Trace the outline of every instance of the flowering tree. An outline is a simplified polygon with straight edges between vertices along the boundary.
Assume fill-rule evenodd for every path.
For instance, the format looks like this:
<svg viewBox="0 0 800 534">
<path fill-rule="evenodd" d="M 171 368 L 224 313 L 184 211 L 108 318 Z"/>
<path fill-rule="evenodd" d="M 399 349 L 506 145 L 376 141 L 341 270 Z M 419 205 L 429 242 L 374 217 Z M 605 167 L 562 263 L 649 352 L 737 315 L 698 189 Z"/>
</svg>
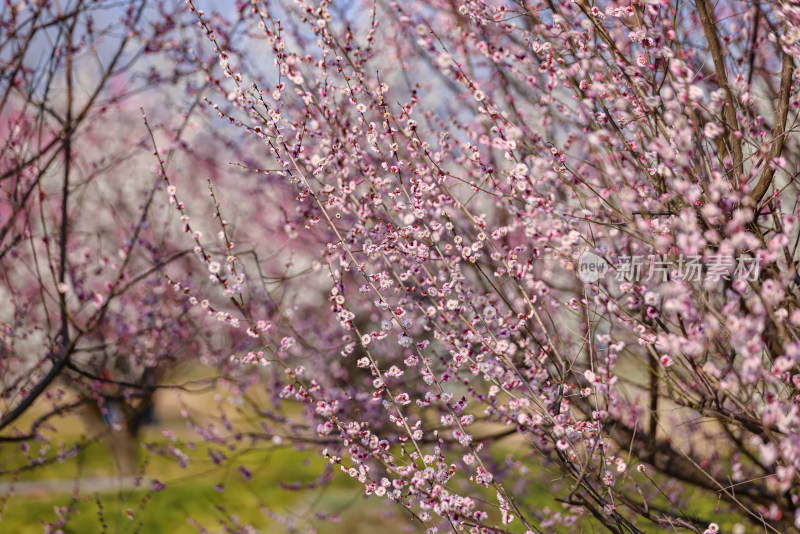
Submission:
<svg viewBox="0 0 800 534">
<path fill-rule="evenodd" d="M 788 532 L 800 528 L 800 314 L 797 266 L 798 143 L 796 135 L 800 8 L 785 2 L 550 2 L 367 2 L 362 6 L 329 2 L 238 2 L 231 12 L 189 1 L 181 15 L 192 16 L 205 41 L 178 59 L 205 73 L 202 107 L 218 116 L 192 142 L 239 139 L 215 150 L 189 150 L 175 163 L 165 157 L 170 146 L 144 121 L 157 166 L 152 198 L 167 204 L 184 235 L 164 232 L 163 250 L 194 250 L 191 263 L 158 264 L 158 285 L 169 281 L 175 314 L 158 318 L 170 343 L 151 353 L 155 365 L 192 350 L 184 324 L 212 320 L 202 362 L 224 371 L 233 407 L 220 404 L 226 431 L 191 421 L 206 441 L 244 448 L 256 443 L 309 444 L 375 498 L 387 499 L 408 513 L 414 527 L 431 532 L 573 532 L 601 527 L 614 533 L 664 531 L 715 532 L 728 523 L 740 531 Z M 68 365 L 55 348 L 31 391 L 41 393 Z M 64 292 L 59 293 L 63 334 L 51 333 L 53 347 L 75 347 Z M 210 168 L 229 149 L 239 159 L 224 172 Z M 32 286 L 37 293 L 67 283 L 64 273 Z M 233 410 L 259 423 L 237 429 L 226 414 Z M 31 404 L 13 390 L 12 416 Z M 115 292 L 95 304 L 102 319 Z M 207 177 L 185 170 L 196 163 L 206 165 Z M 162 302 L 131 291 L 135 303 Z M 537 498 L 543 491 L 553 496 L 547 507 Z M 42 228 L 19 239 L 42 238 Z M 712 501 L 712 513 L 695 505 Z"/>
<path fill-rule="evenodd" d="M 168 240 L 163 219 L 159 221 L 156 193 L 161 181 L 150 170 L 152 154 L 144 146 L 149 137 L 134 101 L 144 95 L 194 93 L 198 87 L 192 85 L 202 68 L 188 52 L 191 42 L 175 35 L 192 20 L 178 15 L 181 4 L 134 2 L 90 2 L 6 4 L 0 18 L 0 66 L 0 122 L 4 146 L 0 165 L 0 291 L 2 295 L 0 353 L 0 443 L 17 443 L 31 466 L 76 455 L 83 443 L 69 447 L 50 432 L 52 419 L 79 412 L 104 423 L 99 428 L 112 430 L 121 445 L 128 444 L 151 413 L 153 394 L 163 383 L 163 373 L 205 344 L 196 320 L 187 315 L 189 304 L 173 295 L 160 272 L 168 265 L 184 261 L 191 248 Z M 184 119 L 158 131 L 171 142 L 170 158 L 179 156 L 193 108 L 180 107 Z M 124 473 L 134 469 L 129 446 L 119 459 Z M 44 442 L 36 456 L 30 446 L 37 441 Z M 30 408 L 37 404 L 44 408 L 32 415 Z M 48 458 L 49 448 L 60 449 Z"/>
</svg>

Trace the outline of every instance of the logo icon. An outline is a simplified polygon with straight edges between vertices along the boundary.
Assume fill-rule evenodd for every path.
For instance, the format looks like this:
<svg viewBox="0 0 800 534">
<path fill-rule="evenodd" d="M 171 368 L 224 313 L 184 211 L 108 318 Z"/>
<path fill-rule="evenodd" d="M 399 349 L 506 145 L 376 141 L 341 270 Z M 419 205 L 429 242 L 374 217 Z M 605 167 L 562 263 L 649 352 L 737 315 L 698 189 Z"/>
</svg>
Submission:
<svg viewBox="0 0 800 534">
<path fill-rule="evenodd" d="M 596 282 L 602 277 L 608 273 L 609 269 L 609 265 L 606 260 L 592 252 L 586 251 L 581 254 L 579 259 L 577 273 L 580 280 L 584 283 L 592 283 Z"/>
</svg>

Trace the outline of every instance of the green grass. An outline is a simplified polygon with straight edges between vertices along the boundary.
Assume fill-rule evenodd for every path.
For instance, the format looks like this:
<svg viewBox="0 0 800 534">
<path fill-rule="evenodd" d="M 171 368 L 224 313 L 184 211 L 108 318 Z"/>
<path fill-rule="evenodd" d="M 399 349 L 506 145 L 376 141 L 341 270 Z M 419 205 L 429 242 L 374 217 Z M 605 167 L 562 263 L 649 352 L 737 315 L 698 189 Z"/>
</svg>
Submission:
<svg viewBox="0 0 800 534">
<path fill-rule="evenodd" d="M 363 486 L 337 471 L 332 481 L 323 487 L 293 491 L 285 489 L 281 484 L 307 484 L 316 480 L 329 466 L 317 451 L 267 445 L 251 447 L 241 443 L 235 451 L 224 449 L 226 457 L 236 456 L 233 467 L 218 466 L 210 459 L 208 443 L 199 441 L 191 448 L 182 442 L 198 437 L 187 431 L 173 399 L 163 399 L 159 411 L 162 421 L 159 427 L 175 428 L 181 440 L 174 444 L 191 458 L 186 468 L 181 468 L 176 460 L 167 454 L 153 454 L 141 448 L 137 461 L 144 473 L 141 487 L 113 491 L 120 486 L 111 482 L 104 490 L 82 488 L 77 499 L 72 496 L 70 481 L 116 477 L 117 467 L 108 444 L 103 439 L 92 442 L 77 455 L 62 462 L 52 461 L 32 469 L 17 443 L 0 443 L 0 474 L 0 485 L 16 479 L 29 490 L 35 485 L 36 492 L 25 491 L 9 497 L 0 489 L 0 534 L 41 533 L 45 522 L 58 521 L 57 507 L 69 507 L 64 533 L 159 533 L 178 534 L 199 532 L 192 522 L 212 532 L 238 532 L 242 529 L 232 528 L 234 516 L 240 525 L 250 524 L 263 533 L 290 532 L 283 520 L 302 528 L 312 522 L 321 533 L 372 534 L 379 523 L 384 534 L 400 534 L 408 524 L 408 517 L 400 508 L 389 506 L 381 499 L 365 499 Z M 62 441 L 68 445 L 84 441 L 92 432 L 85 418 L 74 415 L 50 419 L 51 427 L 45 431 L 53 446 L 42 458 L 54 458 Z M 141 440 L 166 453 L 170 442 L 154 427 L 145 429 Z M 213 404 L 208 395 L 186 395 L 194 413 L 211 413 Z M 46 408 L 35 406 L 19 423 L 24 430 Z M 166 485 L 162 491 L 152 492 L 150 481 L 155 477 Z M 30 456 L 38 458 L 42 443 L 30 442 Z M 336 522 L 316 519 L 317 514 L 340 515 Z M 244 464 L 253 474 L 248 481 L 237 469 Z M 62 487 L 54 489 L 47 484 L 53 480 L 62 481 Z"/>
<path fill-rule="evenodd" d="M 63 533 L 159 533 L 178 534 L 199 532 L 192 522 L 212 532 L 241 532 L 232 522 L 235 515 L 237 525 L 251 525 L 263 533 L 292 531 L 284 520 L 294 521 L 300 532 L 311 522 L 323 533 L 372 534 L 378 524 L 383 534 L 421 531 L 401 508 L 379 498 L 365 499 L 362 486 L 337 470 L 332 481 L 323 488 L 288 491 L 280 483 L 308 484 L 321 475 L 328 466 L 315 450 L 300 451 L 290 447 L 276 448 L 271 445 L 252 447 L 242 445 L 235 451 L 225 450 L 226 457 L 237 455 L 234 466 L 245 465 L 253 474 L 247 481 L 236 468 L 215 466 L 209 455 L 209 444 L 200 441 L 192 450 L 183 443 L 174 444 L 191 457 L 185 470 L 169 455 L 152 454 L 142 449 L 138 461 L 145 468 L 142 487 L 112 491 L 94 491 L 84 488 L 76 500 L 70 493 L 70 488 L 55 491 L 44 488 L 46 480 L 69 480 L 113 477 L 117 469 L 108 445 L 102 439 L 89 445 L 75 458 L 26 470 L 27 461 L 17 444 L 0 444 L 0 472 L 19 470 L 17 479 L 29 483 L 42 482 L 42 491 L 15 495 L 5 502 L 0 490 L 0 533 L 42 533 L 43 522 L 57 521 L 56 507 L 68 507 L 70 511 Z M 531 471 L 530 480 L 518 502 L 523 510 L 562 509 L 555 497 L 564 497 L 568 491 L 558 481 L 562 474 L 556 469 L 545 472 L 525 443 L 505 439 L 493 451 L 494 459 L 500 461 L 509 453 Z M 730 532 L 738 517 L 718 510 L 718 501 L 712 493 L 696 491 L 692 496 L 687 514 L 717 521 L 725 532 Z M 53 426 L 48 432 L 54 446 L 44 457 L 53 457 L 60 442 L 75 443 L 92 433 L 80 416 L 52 419 Z M 164 400 L 159 410 L 163 426 L 178 429 L 186 428 L 174 402 Z M 165 452 L 170 442 L 156 429 L 148 428 L 142 439 Z M 214 403 L 201 395 L 192 395 L 190 401 L 193 411 L 210 414 Z M 591 528 L 553 526 L 548 532 L 555 534 L 599 531 Z M 674 532 L 638 519 L 638 524 L 648 533 Z M 491 507 L 497 504 L 494 489 L 488 489 L 480 495 Z M 167 486 L 156 494 L 150 490 L 150 478 L 157 478 Z M 318 513 L 337 514 L 341 516 L 338 522 L 315 520 Z M 635 471 L 630 474 L 644 488 L 650 483 Z M 649 503 L 669 509 L 671 504 L 661 497 Z M 508 527 L 511 532 L 525 532 L 518 520 Z M 41 443 L 31 444 L 31 456 L 38 456 Z M 454 453 L 448 460 L 460 465 L 460 455 Z M 183 441 L 197 437 L 184 429 Z M 38 413 L 34 410 L 25 417 L 32 420 Z M 11 481 L 0 474 L 0 483 Z M 22 421 L 22 429 L 30 425 L 29 421 Z"/>
<path fill-rule="evenodd" d="M 83 492 L 76 501 L 69 492 L 15 496 L 7 502 L 0 523 L 0 533 L 41 533 L 43 522 L 54 522 L 58 518 L 54 507 L 70 507 L 69 520 L 63 530 L 64 534 L 93 532 L 128 533 L 132 532 L 181 534 L 199 532 L 195 525 L 200 525 L 210 532 L 242 532 L 235 526 L 250 525 L 265 533 L 290 531 L 280 518 L 296 518 L 298 527 L 314 523 L 320 532 L 357 534 L 374 532 L 375 525 L 380 524 L 384 534 L 400 533 L 412 525 L 401 509 L 377 498 L 365 499 L 361 486 L 337 471 L 329 484 L 322 488 L 289 491 L 280 484 L 310 483 L 322 474 L 327 464 L 315 451 L 299 451 L 292 448 L 244 448 L 238 452 L 225 451 L 228 456 L 237 455 L 235 465 L 246 465 L 253 475 L 249 481 L 235 468 L 215 466 L 208 456 L 208 444 L 198 444 L 190 453 L 191 459 L 187 468 L 180 468 L 174 459 L 143 451 L 141 458 L 146 461 L 146 474 L 142 488 L 117 491 Z M 19 480 L 40 481 L 50 478 L 67 479 L 107 476 L 114 471 L 114 462 L 109 450 L 101 441 L 90 446 L 76 458 L 23 473 Z M 726 532 L 730 532 L 737 517 L 717 510 L 717 500 L 707 493 L 696 491 L 686 514 L 715 520 Z M 531 475 L 531 481 L 519 503 L 524 509 L 541 510 L 546 507 L 558 512 L 562 506 L 553 500 L 553 487 Z M 672 532 L 644 520 L 638 520 L 639 526 L 649 533 Z M 341 516 L 338 522 L 315 520 L 317 513 L 335 513 Z M 165 490 L 150 492 L 150 478 L 157 478 L 166 484 Z M 577 527 L 553 526 L 551 532 L 557 534 L 575 532 Z M 487 490 L 482 498 L 496 505 L 494 490 Z M 670 509 L 670 504 L 664 499 L 656 499 L 649 504 Z M 513 532 L 525 532 L 518 520 L 508 527 Z M 7 447 L 0 449 L 0 459 L 8 466 L 9 455 L 5 454 Z M 155 447 L 165 449 L 169 442 L 160 436 Z M 633 473 L 640 485 L 646 486 L 648 481 Z M 531 464 L 530 468 L 541 474 L 540 469 Z M 563 497 L 566 491 L 562 488 L 557 494 Z M 102 522 L 98 512 L 102 506 Z"/>
<path fill-rule="evenodd" d="M 386 510 L 385 504 L 378 499 L 364 500 L 362 489 L 345 477 L 337 477 L 327 486 L 319 489 L 287 491 L 279 483 L 311 483 L 322 471 L 323 461 L 310 452 L 282 449 L 272 451 L 258 450 L 248 451 L 238 459 L 252 470 L 252 479 L 248 482 L 237 469 L 212 468 L 201 459 L 183 470 L 165 460 L 154 459 L 148 470 L 151 478 L 155 471 L 167 486 L 160 492 L 151 492 L 149 482 L 143 483 L 143 488 L 83 495 L 76 500 L 70 494 L 13 497 L 8 503 L 0 521 L 0 532 L 17 533 L 42 532 L 42 521 L 52 522 L 59 519 L 53 507 L 69 507 L 68 520 L 63 533 L 110 532 L 168 533 L 173 534 L 197 532 L 191 521 L 203 526 L 210 532 L 224 532 L 223 525 L 234 526 L 231 517 L 237 517 L 239 526 L 249 524 L 263 532 L 285 532 L 289 529 L 281 523 L 281 517 L 298 518 L 301 525 L 311 519 L 322 532 L 346 532 L 350 534 L 373 532 L 376 522 L 381 523 L 385 533 L 399 533 L 407 522 L 399 509 Z M 73 465 L 93 465 L 100 469 L 104 462 L 112 462 L 109 454 L 90 448 Z M 336 522 L 315 520 L 317 513 L 338 514 L 341 518 Z M 57 467 L 60 476 L 69 474 L 67 463 Z M 205 452 L 197 449 L 195 456 L 200 456 Z M 102 505 L 102 522 L 99 512 Z"/>
</svg>

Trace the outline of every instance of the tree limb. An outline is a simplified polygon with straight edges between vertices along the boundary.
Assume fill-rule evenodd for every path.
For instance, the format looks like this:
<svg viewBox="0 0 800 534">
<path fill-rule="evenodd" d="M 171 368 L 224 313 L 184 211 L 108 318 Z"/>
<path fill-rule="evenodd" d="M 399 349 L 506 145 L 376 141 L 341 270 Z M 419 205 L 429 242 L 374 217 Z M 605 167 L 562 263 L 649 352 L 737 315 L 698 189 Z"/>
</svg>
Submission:
<svg viewBox="0 0 800 534">
<path fill-rule="evenodd" d="M 772 145 L 760 178 L 750 195 L 756 205 L 761 201 L 772 182 L 775 172 L 775 167 L 769 163 L 781 155 L 785 140 L 786 126 L 794 67 L 794 61 L 791 55 L 783 53 L 780 91 L 775 124 L 772 131 Z"/>
<path fill-rule="evenodd" d="M 733 152 L 733 172 L 742 172 L 743 155 L 741 140 L 731 132 L 731 128 L 736 132 L 739 128 L 733 94 L 728 81 L 724 61 L 724 57 L 717 31 L 716 23 L 713 18 L 713 11 L 706 0 L 696 0 L 697 8 L 713 61 L 719 86 L 726 92 L 727 100 L 727 105 L 724 112 L 725 116 L 724 127 Z"/>
</svg>

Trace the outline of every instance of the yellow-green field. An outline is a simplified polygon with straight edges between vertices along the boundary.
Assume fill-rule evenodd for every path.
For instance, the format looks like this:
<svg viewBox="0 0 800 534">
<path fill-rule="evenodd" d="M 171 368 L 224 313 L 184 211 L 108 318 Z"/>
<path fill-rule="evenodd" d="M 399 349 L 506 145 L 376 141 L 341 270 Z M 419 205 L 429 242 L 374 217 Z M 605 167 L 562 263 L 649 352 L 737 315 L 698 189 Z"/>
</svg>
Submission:
<svg viewBox="0 0 800 534">
<path fill-rule="evenodd" d="M 320 532 L 373 533 L 375 524 L 381 524 L 385 533 L 402 532 L 407 520 L 397 515 L 400 510 L 388 508 L 378 499 L 364 499 L 362 490 L 344 477 L 337 477 L 326 487 L 320 489 L 292 491 L 284 489 L 279 483 L 309 482 L 322 472 L 324 465 L 314 454 L 287 449 L 271 451 L 253 450 L 240 459 L 253 471 L 249 482 L 237 471 L 210 467 L 210 461 L 197 460 L 184 470 L 164 459 L 153 459 L 140 489 L 128 487 L 112 490 L 117 481 L 110 480 L 109 487 L 87 494 L 83 492 L 77 500 L 59 487 L 56 494 L 47 489 L 46 479 L 73 480 L 80 473 L 94 482 L 96 478 L 113 476 L 113 461 L 103 444 L 92 445 L 77 458 L 34 471 L 35 477 L 42 485 L 38 492 L 26 483 L 24 495 L 16 495 L 6 502 L 0 525 L 0 532 L 17 533 L 42 532 L 42 521 L 56 521 L 55 507 L 69 507 L 67 527 L 63 531 L 77 533 L 102 532 L 105 523 L 108 532 L 185 533 L 201 531 L 194 525 L 199 525 L 211 532 L 246 532 L 241 527 L 248 524 L 263 532 L 289 532 L 289 525 L 280 523 L 284 517 L 297 527 L 307 527 L 310 519 Z M 149 491 L 155 472 L 166 488 L 156 493 Z M 341 517 L 337 522 L 315 520 L 318 513 L 337 514 Z M 238 518 L 240 529 L 232 523 L 232 517 Z M 100 516 L 98 501 L 102 507 L 102 520 Z"/>
<path fill-rule="evenodd" d="M 16 475 L 0 475 L 0 533 L 42 533 L 44 524 L 58 521 L 58 509 L 68 520 L 62 533 L 133 533 L 258 532 L 267 533 L 302 532 L 373 534 L 378 527 L 382 534 L 424 531 L 400 507 L 380 498 L 366 498 L 360 485 L 335 468 L 332 481 L 319 487 L 290 490 L 285 485 L 305 485 L 315 481 L 330 467 L 315 449 L 302 450 L 260 442 L 253 447 L 242 441 L 233 452 L 222 445 L 211 445 L 187 429 L 179 405 L 203 415 L 215 412 L 211 394 L 195 395 L 182 394 L 180 400 L 172 392 L 157 398 L 159 425 L 146 428 L 139 440 L 164 453 L 173 445 L 190 459 L 184 468 L 169 454 L 154 454 L 139 446 L 136 463 L 143 474 L 138 488 L 129 479 L 118 478 L 115 457 L 104 438 L 93 442 L 77 456 L 60 463 L 54 460 L 34 469 L 26 469 L 27 462 L 17 444 L 0 443 L 0 471 Z M 92 428 L 85 417 L 71 416 L 54 420 L 48 432 L 53 447 L 42 457 L 53 458 L 59 443 L 72 444 L 85 440 Z M 737 518 L 720 513 L 715 496 L 698 492 L 687 514 L 714 519 L 729 533 Z M 554 501 L 551 488 L 539 481 L 542 474 L 533 475 L 519 503 L 535 510 L 562 507 Z M 510 454 L 533 470 L 540 469 L 524 441 L 506 440 L 494 452 L 500 457 Z M 235 462 L 214 463 L 209 452 L 222 452 L 229 458 L 236 455 Z M 640 525 L 649 533 L 675 532 L 649 523 Z M 174 443 L 160 432 L 164 426 L 173 430 L 181 440 Z M 25 429 L 43 408 L 37 406 L 20 425 Z M 153 492 L 151 480 L 156 478 L 166 486 L 161 491 Z M 552 532 L 568 534 L 578 530 L 554 526 Z M 42 443 L 31 443 L 31 455 L 37 457 Z M 590 521 L 580 532 L 600 532 Z M 252 475 L 247 480 L 237 467 L 245 465 Z M 509 527 L 511 532 L 525 532 L 517 521 Z M 650 505 L 671 507 L 664 498 Z M 545 478 L 556 480 L 561 476 L 555 471 Z M 494 502 L 491 491 L 486 493 L 487 502 Z M 79 490 L 77 498 L 72 494 L 77 483 Z"/>
<path fill-rule="evenodd" d="M 179 407 L 188 408 L 196 419 L 215 411 L 212 394 L 180 394 L 180 401 L 172 391 L 157 396 L 158 425 L 144 428 L 139 440 L 165 452 L 169 444 L 178 447 L 190 459 L 183 469 L 171 455 L 153 454 L 137 443 L 136 463 L 142 476 L 140 486 L 135 488 L 130 477 L 123 479 L 118 476 L 117 463 L 106 438 L 95 439 L 76 456 L 61 463 L 53 460 L 30 470 L 18 443 L 0 443 L 0 504 L 0 533 L 42 533 L 44 522 L 58 521 L 57 509 L 66 507 L 68 520 L 63 533 L 128 532 L 177 534 L 205 532 L 249 532 L 243 527 L 250 525 L 262 533 L 299 531 L 305 533 L 312 524 L 319 532 L 372 533 L 378 523 L 386 534 L 402 533 L 409 525 L 409 516 L 399 508 L 389 506 L 382 500 L 365 498 L 363 487 L 339 471 L 328 485 L 311 489 L 287 490 L 284 485 L 312 483 L 330 467 L 317 450 L 297 450 L 292 446 L 257 445 L 252 447 L 240 442 L 234 452 L 223 446 L 212 446 L 187 429 Z M 70 445 L 83 442 L 97 430 L 88 417 L 73 414 L 48 421 L 51 427 L 45 431 L 51 447 L 41 458 L 54 459 L 59 443 Z M 27 429 L 35 418 L 45 412 L 42 405 L 34 407 L 19 423 L 19 429 Z M 233 466 L 213 463 L 209 449 L 237 458 Z M 166 427 L 174 431 L 180 441 L 172 443 L 160 430 Z M 30 442 L 30 455 L 38 458 L 42 443 Z M 162 491 L 152 492 L 152 478 L 166 485 Z M 238 469 L 243 464 L 253 473 L 248 481 Z M 77 500 L 73 495 L 76 483 L 80 491 Z M 191 449 L 182 441 L 193 442 Z"/>
</svg>

